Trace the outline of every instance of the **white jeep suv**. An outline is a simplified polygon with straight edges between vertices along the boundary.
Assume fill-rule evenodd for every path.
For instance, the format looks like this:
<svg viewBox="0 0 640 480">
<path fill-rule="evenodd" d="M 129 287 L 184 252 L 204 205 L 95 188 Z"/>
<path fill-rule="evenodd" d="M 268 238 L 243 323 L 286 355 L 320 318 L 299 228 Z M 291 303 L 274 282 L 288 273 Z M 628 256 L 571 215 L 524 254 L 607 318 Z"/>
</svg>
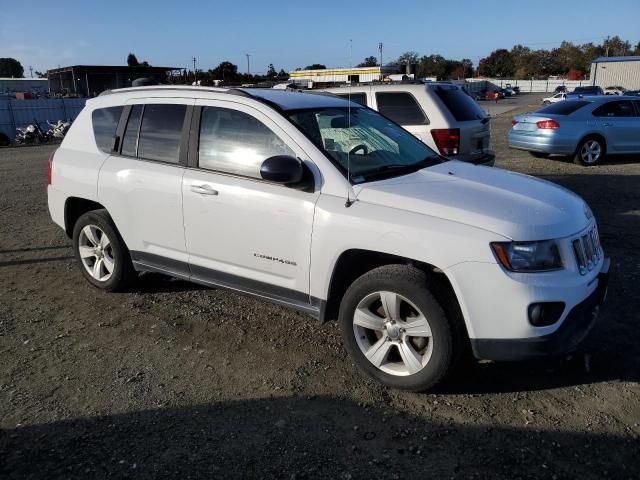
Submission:
<svg viewBox="0 0 640 480">
<path fill-rule="evenodd" d="M 49 164 L 48 204 L 52 218 L 71 237 L 80 271 L 92 285 L 109 291 L 123 290 L 140 271 L 154 271 L 206 285 L 227 288 L 297 309 L 321 320 L 339 319 L 345 346 L 361 368 L 390 387 L 424 391 L 444 378 L 468 348 L 480 359 L 509 360 L 563 352 L 575 347 L 589 331 L 606 290 L 608 263 L 600 246 L 595 220 L 585 202 L 569 191 L 545 181 L 497 169 L 443 159 L 414 136 L 372 110 L 340 98 L 264 89 L 231 90 L 187 87 L 142 87 L 117 90 L 88 101 Z"/>
</svg>

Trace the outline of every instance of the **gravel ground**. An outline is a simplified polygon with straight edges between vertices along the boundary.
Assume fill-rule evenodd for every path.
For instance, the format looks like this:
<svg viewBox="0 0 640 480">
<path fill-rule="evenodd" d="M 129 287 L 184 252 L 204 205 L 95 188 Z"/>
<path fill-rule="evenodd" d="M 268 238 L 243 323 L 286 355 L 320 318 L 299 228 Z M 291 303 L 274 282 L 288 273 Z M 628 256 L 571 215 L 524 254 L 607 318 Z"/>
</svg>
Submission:
<svg viewBox="0 0 640 480">
<path fill-rule="evenodd" d="M 307 316 L 224 291 L 212 290 L 155 275 L 143 275 L 131 293 L 105 294 L 85 282 L 73 260 L 69 240 L 50 220 L 46 204 L 46 161 L 52 146 L 0 149 L 0 478 L 392 478 L 640 478 L 640 329 L 640 158 L 614 159 L 599 167 L 583 168 L 564 160 L 541 160 L 507 148 L 506 135 L 512 113 L 529 110 L 539 99 L 532 96 L 514 103 L 515 110 L 493 118 L 493 144 L 497 152 L 497 166 L 549 179 L 577 192 L 590 203 L 599 221 L 603 244 L 613 263 L 609 296 L 598 324 L 580 351 L 568 358 L 512 364 L 476 363 L 434 394 L 412 394 L 386 389 L 359 374 L 341 346 L 337 324 L 319 324 Z"/>
</svg>

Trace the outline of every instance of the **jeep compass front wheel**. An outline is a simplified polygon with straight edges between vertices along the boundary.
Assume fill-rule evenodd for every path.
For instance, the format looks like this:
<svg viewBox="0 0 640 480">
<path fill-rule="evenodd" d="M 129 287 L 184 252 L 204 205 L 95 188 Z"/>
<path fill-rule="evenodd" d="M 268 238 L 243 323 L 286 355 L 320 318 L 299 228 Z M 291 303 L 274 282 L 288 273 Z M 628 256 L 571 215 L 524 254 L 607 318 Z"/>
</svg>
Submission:
<svg viewBox="0 0 640 480">
<path fill-rule="evenodd" d="M 346 348 L 359 366 L 369 374 L 388 386 L 414 391 L 426 390 L 440 382 L 452 368 L 456 347 L 455 330 L 440 305 L 430 291 L 425 273 L 413 267 L 401 265 L 390 265 L 377 268 L 361 276 L 349 287 L 342 301 L 340 311 L 340 324 Z"/>
<path fill-rule="evenodd" d="M 135 276 L 135 272 L 133 268 L 128 250 L 106 210 L 96 210 L 82 215 L 75 224 L 73 235 L 74 253 L 84 276 L 91 284 L 99 288 L 110 291 L 123 290 Z"/>
</svg>

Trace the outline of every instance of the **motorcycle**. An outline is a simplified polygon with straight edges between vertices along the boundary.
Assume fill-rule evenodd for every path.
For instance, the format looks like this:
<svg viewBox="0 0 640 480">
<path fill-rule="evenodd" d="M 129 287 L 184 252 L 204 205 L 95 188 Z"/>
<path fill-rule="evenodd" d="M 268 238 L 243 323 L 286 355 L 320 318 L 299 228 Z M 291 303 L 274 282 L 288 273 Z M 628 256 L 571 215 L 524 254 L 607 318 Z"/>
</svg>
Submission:
<svg viewBox="0 0 640 480">
<path fill-rule="evenodd" d="M 37 142 L 40 143 L 45 143 L 50 140 L 50 136 L 49 132 L 44 132 L 40 126 L 39 122 L 34 119 L 34 123 L 29 125 L 23 129 L 21 128 L 16 128 L 15 144 L 25 144 Z"/>
<path fill-rule="evenodd" d="M 65 122 L 59 120 L 54 124 L 50 123 L 47 119 L 47 123 L 50 127 L 48 133 L 50 137 L 61 140 L 64 138 L 70 127 L 72 123 L 70 120 Z"/>
</svg>

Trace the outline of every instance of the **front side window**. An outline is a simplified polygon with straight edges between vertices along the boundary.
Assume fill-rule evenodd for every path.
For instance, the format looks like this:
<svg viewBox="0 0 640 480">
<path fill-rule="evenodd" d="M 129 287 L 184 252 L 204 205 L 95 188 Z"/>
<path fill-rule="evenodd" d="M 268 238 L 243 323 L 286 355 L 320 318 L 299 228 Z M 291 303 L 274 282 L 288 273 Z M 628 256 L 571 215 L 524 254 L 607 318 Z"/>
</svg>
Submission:
<svg viewBox="0 0 640 480">
<path fill-rule="evenodd" d="M 288 119 L 295 125 L 326 154 L 343 174 L 350 173 L 349 179 L 355 184 L 408 173 L 440 163 L 443 159 L 413 135 L 375 112 L 364 108 L 342 108 L 307 109 L 287 112 Z"/>
<path fill-rule="evenodd" d="M 186 105 L 170 104 L 145 104 L 143 110 L 138 143 L 138 157 L 153 160 L 170 163 L 178 163 L 181 138 L 186 109 Z"/>
<path fill-rule="evenodd" d="M 294 152 L 273 132 L 261 122 L 249 114 L 231 109 L 215 107 L 204 107 L 201 114 L 198 164 L 200 168 L 256 178 L 261 178 L 260 169 L 263 161 L 271 156 L 281 155 L 296 156 Z"/>
<path fill-rule="evenodd" d="M 420 125 L 428 123 L 425 115 L 415 99 L 411 94 L 404 92 L 377 92 L 376 97 L 379 112 L 397 123 L 401 125 Z"/>
<path fill-rule="evenodd" d="M 599 117 L 629 117 L 634 116 L 633 104 L 629 101 L 612 101 L 600 106 L 593 111 L 593 115 Z"/>
<path fill-rule="evenodd" d="M 116 106 L 114 107 L 102 108 L 94 110 L 92 113 L 92 121 L 94 134 L 97 146 L 102 151 L 106 153 L 110 153 L 113 146 L 114 138 L 118 124 L 123 108 L 123 106 Z"/>
</svg>

